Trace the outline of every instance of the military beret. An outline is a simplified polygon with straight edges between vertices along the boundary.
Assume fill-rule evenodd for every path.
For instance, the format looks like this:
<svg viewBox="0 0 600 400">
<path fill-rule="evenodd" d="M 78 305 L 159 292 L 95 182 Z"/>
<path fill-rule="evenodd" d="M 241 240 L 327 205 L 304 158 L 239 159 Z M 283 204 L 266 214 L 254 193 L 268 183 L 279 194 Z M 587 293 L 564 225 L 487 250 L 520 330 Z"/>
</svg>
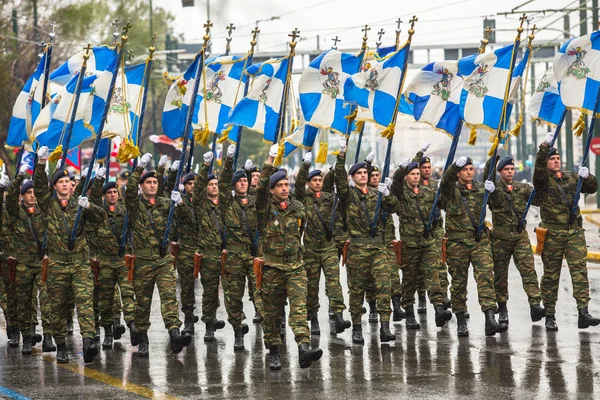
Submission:
<svg viewBox="0 0 600 400">
<path fill-rule="evenodd" d="M 271 175 L 269 182 L 269 187 L 272 188 L 281 180 L 286 179 L 288 179 L 286 171 L 280 170 Z"/>
<path fill-rule="evenodd" d="M 429 157 L 423 156 L 425 157 L 422 157 L 419 163 L 419 166 L 422 166 L 424 164 L 431 163 L 431 161 Z"/>
<path fill-rule="evenodd" d="M 142 174 L 142 175 L 140 179 L 140 184 L 144 183 L 145 180 L 149 178 L 155 178 L 159 179 L 156 176 L 156 171 L 149 171 Z"/>
<path fill-rule="evenodd" d="M 20 190 L 20 194 L 22 195 L 26 193 L 29 189 L 33 188 L 33 180 L 27 180 L 21 185 Z"/>
<path fill-rule="evenodd" d="M 373 165 L 371 167 L 371 172 L 380 172 L 380 170 L 377 166 Z"/>
<path fill-rule="evenodd" d="M 121 173 L 120 176 L 121 179 L 128 179 L 130 177 L 131 173 L 130 171 L 125 171 Z"/>
<path fill-rule="evenodd" d="M 469 165 L 473 165 L 473 161 L 471 157 L 467 157 L 466 156 L 467 160 L 464 166 L 463 167 L 463 168 Z"/>
<path fill-rule="evenodd" d="M 196 178 L 197 174 L 194 172 L 189 172 L 183 177 L 183 181 L 182 182 L 184 185 L 191 181 L 192 181 Z"/>
<path fill-rule="evenodd" d="M 309 181 L 315 177 L 320 176 L 318 177 L 323 177 L 322 171 L 320 170 L 312 170 L 308 175 L 308 181 Z"/>
<path fill-rule="evenodd" d="M 207 180 L 208 182 L 215 179 L 218 179 L 216 175 L 214 173 L 210 173 L 208 176 L 208 180 Z"/>
<path fill-rule="evenodd" d="M 367 169 L 367 163 L 363 161 L 355 164 L 350 167 L 349 172 L 348 172 L 350 176 L 352 176 L 360 169 Z"/>
<path fill-rule="evenodd" d="M 111 181 L 106 183 L 105 183 L 102 188 L 102 194 L 104 194 L 109 190 L 114 188 L 115 189 L 117 188 L 117 184 L 115 181 Z"/>
<path fill-rule="evenodd" d="M 550 157 L 559 155 L 557 148 L 553 148 L 555 147 L 551 148 L 550 149 L 548 153 L 548 158 L 550 158 Z"/>
<path fill-rule="evenodd" d="M 64 169 L 60 169 L 56 171 L 55 172 L 52 179 L 52 185 L 55 185 L 61 178 L 68 177 L 70 180 L 71 178 L 71 177 L 68 171 Z"/>
<path fill-rule="evenodd" d="M 514 166 L 514 160 L 512 157 L 508 157 L 508 156 L 501 159 L 500 160 L 497 165 L 497 170 L 500 171 L 505 167 L 508 165 L 510 165 Z"/>
<path fill-rule="evenodd" d="M 237 170 L 233 175 L 231 180 L 231 184 L 233 185 L 242 178 L 247 178 L 246 173 L 244 170 Z"/>
<path fill-rule="evenodd" d="M 414 169 L 418 169 L 419 167 L 419 163 L 415 162 L 410 162 L 407 167 L 406 170 L 406 175 Z"/>
<path fill-rule="evenodd" d="M 254 166 L 251 168 L 246 170 L 247 173 L 250 174 L 256 172 L 260 172 L 260 168 L 256 167 L 258 166 Z"/>
</svg>

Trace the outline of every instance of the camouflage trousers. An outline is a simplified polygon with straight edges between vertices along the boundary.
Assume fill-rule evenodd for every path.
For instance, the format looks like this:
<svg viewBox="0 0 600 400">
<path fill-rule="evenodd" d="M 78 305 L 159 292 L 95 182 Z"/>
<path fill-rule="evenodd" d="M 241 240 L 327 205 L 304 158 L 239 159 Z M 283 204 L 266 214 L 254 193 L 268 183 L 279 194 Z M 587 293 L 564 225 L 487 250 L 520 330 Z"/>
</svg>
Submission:
<svg viewBox="0 0 600 400">
<path fill-rule="evenodd" d="M 10 284 L 8 267 L 4 257 L 0 263 L 0 274 L 2 281 L 0 284 L 0 305 L 3 310 L 5 316 L 7 328 L 17 328 L 18 326 L 17 308 L 16 285 L 11 283 Z"/>
<path fill-rule="evenodd" d="M 535 270 L 533 253 L 527 231 L 525 230 L 520 233 L 496 233 L 492 231 L 491 238 L 491 244 L 494 266 L 494 278 L 497 301 L 499 303 L 505 303 L 509 300 L 508 287 L 508 272 L 511 256 L 521 276 L 523 287 L 531 305 L 538 305 L 541 301 L 541 292 L 539 287 L 537 274 Z"/>
<path fill-rule="evenodd" d="M 426 290 L 429 296 L 430 303 L 434 305 L 443 305 L 445 297 L 440 285 L 439 270 L 437 262 L 437 255 L 435 250 L 436 242 L 432 241 L 423 241 L 423 243 L 403 243 L 402 254 L 403 288 L 402 293 L 401 306 L 405 308 L 409 308 L 413 307 L 415 299 L 414 295 L 417 290 L 417 281 L 419 273 L 424 276 Z"/>
<path fill-rule="evenodd" d="M 392 245 L 388 245 L 386 249 L 389 262 L 390 262 L 390 274 L 391 296 L 401 296 L 403 288 L 402 283 L 400 277 L 401 266 L 396 263 L 396 255 Z M 373 296 L 373 293 L 368 293 L 372 291 L 376 293 L 376 288 L 370 287 L 367 290 L 367 301 L 369 301 L 369 298 Z M 374 282 L 370 282 L 370 285 L 375 283 Z"/>
<path fill-rule="evenodd" d="M 221 271 L 222 269 L 220 257 L 212 256 L 208 256 L 205 254 L 202 260 L 201 269 L 201 282 L 203 287 L 202 302 L 202 316 L 201 320 L 205 323 L 215 319 L 217 310 L 220 306 L 219 293 L 219 285 L 221 277 Z"/>
<path fill-rule="evenodd" d="M 304 254 L 304 261 L 308 280 L 307 289 L 307 299 L 306 304 L 309 319 L 317 316 L 319 309 L 319 294 L 321 271 L 324 273 L 326 294 L 329 299 L 329 308 L 338 312 L 342 312 L 345 308 L 342 289 L 340 282 L 339 260 L 336 249 L 333 245 L 323 249 L 313 249 L 307 248 Z"/>
<path fill-rule="evenodd" d="M 447 259 L 448 269 L 452 279 L 451 286 L 451 293 L 452 311 L 457 312 L 466 311 L 468 274 L 469 270 L 469 265 L 473 264 L 473 272 L 477 287 L 479 303 L 482 311 L 496 308 L 496 296 L 494 287 L 493 264 L 491 253 L 490 243 L 487 235 L 483 235 L 479 243 L 472 239 L 449 240 L 447 246 Z"/>
<path fill-rule="evenodd" d="M 225 306 L 228 316 L 228 320 L 234 329 L 242 327 L 242 324 L 246 317 L 243 308 L 243 298 L 245 290 L 247 275 L 248 277 L 248 282 L 254 284 L 254 290 L 248 292 L 250 296 L 256 289 L 253 268 L 253 258 L 251 254 L 240 252 L 229 252 L 225 269 L 225 273 L 222 279 Z M 260 313 L 260 307 L 262 307 L 259 296 L 254 296 L 256 310 Z"/>
<path fill-rule="evenodd" d="M 196 249 L 185 245 L 180 245 L 180 249 L 177 260 L 177 273 L 179 277 L 181 308 L 182 313 L 189 318 L 193 318 L 195 307 L 195 279 L 193 274 L 194 270 L 194 256 Z"/>
<path fill-rule="evenodd" d="M 555 307 L 558 295 L 559 281 L 562 267 L 563 255 L 566 260 L 569 268 L 573 290 L 573 296 L 576 301 L 577 309 L 586 308 L 590 300 L 589 291 L 589 285 L 586 260 L 587 252 L 587 248 L 585 236 L 585 231 L 582 227 L 572 230 L 554 230 L 548 229 L 544 248 L 542 254 L 542 259 L 544 267 L 544 272 L 541 282 L 541 290 L 543 302 L 547 313 L 551 315 L 555 314 Z"/>
<path fill-rule="evenodd" d="M 162 317 L 166 329 L 169 330 L 180 327 L 181 323 L 179 319 L 178 303 L 176 297 L 176 280 L 175 273 L 172 261 L 172 257 L 167 256 L 159 260 L 146 260 L 138 258 L 136 262 L 133 285 L 136 303 L 135 304 L 135 324 L 137 329 L 143 333 L 148 331 L 150 327 L 150 315 L 153 296 L 155 285 L 158 289 L 160 300 Z"/>
<path fill-rule="evenodd" d="M 99 285 L 99 302 L 100 318 L 102 325 L 108 325 L 113 323 L 113 319 L 120 318 L 120 312 L 116 312 L 122 302 L 125 322 L 133 321 L 135 318 L 135 299 L 133 283 L 128 280 L 128 271 L 123 261 L 112 262 L 106 261 L 100 261 L 99 275 L 98 279 Z"/>
<path fill-rule="evenodd" d="M 46 287 L 42 282 L 42 274 L 41 265 L 27 265 L 19 263 L 16 270 L 15 279 L 17 302 L 17 311 L 19 328 L 23 335 L 29 335 L 31 328 L 37 326 L 38 292 L 39 292 L 41 310 L 42 324 L 45 333 L 53 334 L 50 322 L 50 311 Z"/>
<path fill-rule="evenodd" d="M 95 326 L 93 306 L 93 277 L 88 259 L 76 260 L 70 263 L 57 262 L 51 259 L 47 269 L 46 287 L 50 310 L 50 320 L 55 340 L 57 344 L 65 343 L 65 338 L 67 334 L 67 305 L 69 292 L 72 291 L 74 300 L 77 308 L 80 331 L 83 338 L 93 338 L 95 334 Z"/>
<path fill-rule="evenodd" d="M 350 311 L 353 325 L 361 324 L 361 320 L 363 313 L 362 307 L 365 296 L 365 292 L 369 285 L 369 280 L 372 279 L 376 287 L 376 291 L 377 309 L 382 322 L 389 322 L 391 310 L 390 305 L 390 285 L 389 262 L 385 247 L 374 244 L 365 244 L 351 243 L 348 252 L 348 267 L 350 278 L 349 284 L 350 294 Z"/>
<path fill-rule="evenodd" d="M 282 342 L 280 331 L 282 316 L 281 311 L 288 297 L 290 308 L 288 319 L 288 323 L 294 333 L 296 344 L 308 343 L 310 338 L 308 325 L 306 304 L 307 290 L 307 274 L 302 262 L 296 262 L 292 270 L 282 270 L 264 265 L 263 270 L 263 275 L 260 294 L 263 303 L 264 313 L 263 318 L 264 342 L 267 347 L 280 346 Z"/>
<path fill-rule="evenodd" d="M 444 229 L 434 229 L 434 236 L 436 243 L 433 250 L 434 250 L 436 254 L 436 258 L 435 265 L 437 265 L 439 278 L 441 289 L 444 295 L 447 296 L 449 286 L 448 275 L 448 270 L 446 264 L 442 262 L 442 242 L 444 235 Z M 425 275 L 420 269 L 418 273 L 417 284 L 417 291 L 420 296 L 425 296 L 426 290 Z"/>
</svg>

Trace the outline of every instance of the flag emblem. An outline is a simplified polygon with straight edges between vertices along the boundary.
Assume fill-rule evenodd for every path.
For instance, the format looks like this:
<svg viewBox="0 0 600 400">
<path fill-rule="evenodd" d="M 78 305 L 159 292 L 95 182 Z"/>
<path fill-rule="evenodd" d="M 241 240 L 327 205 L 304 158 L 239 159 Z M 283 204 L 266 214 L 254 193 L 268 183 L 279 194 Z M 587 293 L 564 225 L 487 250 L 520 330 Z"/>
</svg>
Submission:
<svg viewBox="0 0 600 400">
<path fill-rule="evenodd" d="M 584 64 L 583 60 L 588 53 L 579 46 L 578 47 L 570 49 L 567 54 L 570 56 L 575 56 L 575 60 L 571 63 L 568 69 L 567 68 L 566 76 L 572 76 L 578 79 L 582 79 L 587 78 L 588 73 L 592 71 Z"/>
<path fill-rule="evenodd" d="M 323 82 L 323 89 L 322 93 L 331 96 L 331 98 L 335 99 L 340 91 L 340 82 L 339 77 L 340 73 L 334 71 L 332 67 L 326 67 L 321 69 L 320 73 L 328 78 Z"/>
<path fill-rule="evenodd" d="M 488 91 L 488 89 L 484 82 L 484 78 L 488 71 L 488 65 L 483 63 L 477 66 L 477 72 L 479 76 L 469 87 L 468 92 L 479 98 L 483 98 Z"/>
<path fill-rule="evenodd" d="M 218 104 L 222 103 L 221 99 L 223 95 L 222 91 L 219 87 L 219 82 L 225 80 L 225 75 L 223 71 L 219 71 L 218 73 L 214 75 L 206 90 L 204 90 L 204 96 L 207 101 L 212 101 Z"/>
<path fill-rule="evenodd" d="M 436 70 L 437 74 L 441 75 L 441 79 L 433 85 L 433 90 L 431 94 L 441 97 L 444 101 L 448 101 L 450 97 L 451 91 L 451 83 L 454 75 L 446 68 Z"/>
</svg>

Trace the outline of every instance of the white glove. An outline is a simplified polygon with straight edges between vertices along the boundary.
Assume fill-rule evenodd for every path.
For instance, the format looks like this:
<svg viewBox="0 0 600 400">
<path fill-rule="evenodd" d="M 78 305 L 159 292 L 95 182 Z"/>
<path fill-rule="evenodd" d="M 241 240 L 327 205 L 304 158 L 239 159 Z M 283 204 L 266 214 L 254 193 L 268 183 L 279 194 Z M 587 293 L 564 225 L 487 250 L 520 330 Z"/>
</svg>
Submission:
<svg viewBox="0 0 600 400">
<path fill-rule="evenodd" d="M 438 190 L 441 186 L 442 179 L 439 179 L 437 185 Z"/>
<path fill-rule="evenodd" d="M 88 176 L 89 171 L 89 167 L 86 167 L 81 174 L 81 177 L 84 178 Z"/>
<path fill-rule="evenodd" d="M 488 180 L 486 180 L 484 184 L 485 188 L 485 190 L 489 192 L 489 193 L 493 193 L 495 190 L 495 185 L 492 181 Z"/>
<path fill-rule="evenodd" d="M 57 161 L 56 166 L 56 170 L 59 170 L 61 168 L 62 164 L 62 159 L 61 159 Z"/>
<path fill-rule="evenodd" d="M 423 153 L 426 153 L 429 148 L 431 144 L 432 143 L 425 143 L 423 144 L 421 149 Z"/>
<path fill-rule="evenodd" d="M 353 179 L 350 179 L 349 182 L 349 186 L 351 187 L 355 187 L 355 183 Z"/>
<path fill-rule="evenodd" d="M 368 163 L 372 163 L 374 161 L 375 157 L 375 152 L 371 152 L 367 155 L 366 160 Z"/>
<path fill-rule="evenodd" d="M 347 138 L 343 136 L 340 139 L 339 143 L 340 151 L 341 153 L 345 153 L 347 149 Z"/>
<path fill-rule="evenodd" d="M 179 169 L 180 164 L 180 160 L 175 160 L 170 167 L 171 171 L 178 171 Z"/>
<path fill-rule="evenodd" d="M 97 172 L 97 177 L 106 177 L 106 171 L 107 171 L 105 167 L 100 167 Z"/>
<path fill-rule="evenodd" d="M 390 192 L 386 184 L 387 183 L 381 182 L 378 185 L 378 191 L 383 194 L 384 197 L 386 197 L 390 195 Z"/>
<path fill-rule="evenodd" d="M 182 200 L 181 194 L 179 191 L 173 190 L 171 193 L 171 200 L 177 205 L 181 204 Z"/>
<path fill-rule="evenodd" d="M 278 152 L 279 146 L 278 144 L 275 144 L 271 146 L 269 150 L 269 156 L 272 157 L 276 157 Z"/>
<path fill-rule="evenodd" d="M 384 182 L 387 188 L 390 189 L 392 184 L 392 179 L 388 177 L 386 177 L 385 182 Z"/>
<path fill-rule="evenodd" d="M 545 137 L 544 142 L 544 144 L 549 145 L 551 144 L 554 139 L 554 133 L 552 132 L 548 132 Z"/>
<path fill-rule="evenodd" d="M 47 160 L 49 156 L 49 148 L 46 146 L 41 146 L 37 153 L 38 157 L 42 160 Z"/>
<path fill-rule="evenodd" d="M 463 168 L 466 164 L 468 160 L 467 161 L 467 157 L 463 156 L 456 161 L 456 166 Z"/>
<path fill-rule="evenodd" d="M 84 196 L 80 196 L 78 199 L 78 205 L 81 207 L 86 209 L 90 207 L 88 197 Z"/>
<path fill-rule="evenodd" d="M 232 145 L 229 146 L 227 150 L 227 157 L 229 158 L 233 158 L 234 154 L 235 156 L 236 146 L 232 144 Z"/>
<path fill-rule="evenodd" d="M 404 158 L 400 164 L 401 167 L 404 168 L 405 168 L 410 164 L 411 160 L 410 158 L 405 158 L 405 160 Z"/>
<path fill-rule="evenodd" d="M 151 160 L 152 156 L 150 153 L 147 153 L 142 156 L 140 161 L 139 162 L 139 166 L 143 168 L 145 168 Z"/>
<path fill-rule="evenodd" d="M 167 155 L 163 155 L 159 160 L 158 166 L 161 167 L 165 166 L 168 160 L 168 156 Z"/>
<path fill-rule="evenodd" d="M 26 163 L 25 163 L 21 165 L 19 171 L 19 175 L 25 175 L 29 169 L 29 165 Z"/>
<path fill-rule="evenodd" d="M 311 153 L 310 151 L 306 153 L 303 158 L 303 162 L 310 165 L 312 161 L 312 151 Z"/>
<path fill-rule="evenodd" d="M 590 174 L 589 175 L 589 170 L 587 167 L 583 166 L 581 166 L 578 171 L 578 176 L 584 179 L 586 179 L 588 178 Z"/>
<path fill-rule="evenodd" d="M 209 164 L 211 163 L 214 157 L 214 156 L 213 152 L 205 152 L 203 156 L 204 163 Z"/>
<path fill-rule="evenodd" d="M 183 184 L 179 184 L 178 187 L 180 192 L 183 192 L 185 190 L 185 186 Z"/>
<path fill-rule="evenodd" d="M 9 177 L 6 175 L 4 173 L 0 179 L 0 188 L 4 188 L 8 187 L 8 186 L 10 182 Z"/>
<path fill-rule="evenodd" d="M 251 159 L 247 159 L 244 165 L 244 169 L 247 170 L 249 170 L 253 168 L 253 163 Z"/>
</svg>

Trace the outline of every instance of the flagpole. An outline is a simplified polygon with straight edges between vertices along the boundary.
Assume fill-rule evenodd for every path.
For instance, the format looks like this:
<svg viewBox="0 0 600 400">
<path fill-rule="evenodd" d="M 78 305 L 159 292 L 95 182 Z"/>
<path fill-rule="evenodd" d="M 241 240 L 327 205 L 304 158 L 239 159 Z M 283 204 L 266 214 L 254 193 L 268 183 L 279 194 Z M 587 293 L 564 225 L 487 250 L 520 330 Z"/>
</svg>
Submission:
<svg viewBox="0 0 600 400">
<path fill-rule="evenodd" d="M 363 68 L 368 57 L 368 47 L 367 43 L 368 39 L 368 32 L 371 28 L 366 24 L 365 27 L 360 31 L 364 32 L 362 47 L 363 55 L 363 60 L 360 67 L 358 73 Z M 360 127 L 359 134 L 357 141 L 357 145 L 354 162 L 355 164 L 359 161 L 360 151 L 362 145 L 362 141 L 364 130 L 365 123 L 363 122 Z M 349 118 L 348 127 L 347 126 L 346 136 L 349 138 L 352 126 L 353 118 Z M 352 106 L 350 115 L 354 114 L 354 111 L 358 112 L 358 106 Z M 399 35 L 399 33 L 396 34 Z"/>
</svg>

